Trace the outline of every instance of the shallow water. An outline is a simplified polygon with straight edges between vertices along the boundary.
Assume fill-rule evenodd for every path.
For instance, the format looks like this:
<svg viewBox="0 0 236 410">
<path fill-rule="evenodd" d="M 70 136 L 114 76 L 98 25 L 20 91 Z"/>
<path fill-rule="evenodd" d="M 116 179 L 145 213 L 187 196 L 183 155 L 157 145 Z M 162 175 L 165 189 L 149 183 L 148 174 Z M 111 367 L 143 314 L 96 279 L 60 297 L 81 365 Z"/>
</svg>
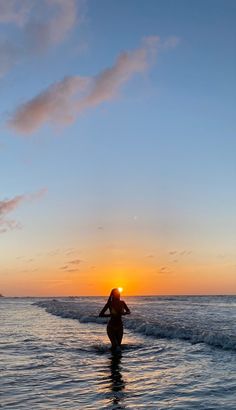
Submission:
<svg viewBox="0 0 236 410">
<path fill-rule="evenodd" d="M 84 298 L 49 300 L 37 301 L 55 315 L 48 314 L 45 310 L 33 304 L 33 299 L 5 299 L 0 300 L 1 316 L 1 337 L 0 386 L 1 408 L 10 409 L 109 409 L 235 409 L 236 397 L 236 352 L 234 348 L 235 328 L 236 298 L 218 298 L 126 298 L 133 314 L 125 322 L 124 345 L 120 356 L 112 355 L 106 335 L 105 325 L 96 316 L 105 301 L 101 298 Z M 81 322 L 69 318 L 79 318 Z M 216 346 L 212 343 L 215 337 Z"/>
</svg>

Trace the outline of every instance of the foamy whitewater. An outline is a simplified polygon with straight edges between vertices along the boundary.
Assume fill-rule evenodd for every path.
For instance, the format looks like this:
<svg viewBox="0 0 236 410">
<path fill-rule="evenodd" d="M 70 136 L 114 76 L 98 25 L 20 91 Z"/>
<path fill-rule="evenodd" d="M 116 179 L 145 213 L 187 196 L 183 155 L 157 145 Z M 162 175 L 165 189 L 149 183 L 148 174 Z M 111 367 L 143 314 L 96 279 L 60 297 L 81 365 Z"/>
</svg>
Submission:
<svg viewBox="0 0 236 410">
<path fill-rule="evenodd" d="M 121 356 L 112 354 L 106 332 L 106 319 L 98 318 L 98 314 L 107 299 L 90 297 L 43 299 L 0 298 L 1 320 L 0 359 L 0 407 L 4 409 L 41 409 L 45 410 L 74 409 L 176 409 L 181 410 L 204 409 L 235 410 L 236 406 L 236 296 L 231 296 L 189 297 L 125 297 L 132 314 L 124 318 L 125 331 Z"/>
</svg>

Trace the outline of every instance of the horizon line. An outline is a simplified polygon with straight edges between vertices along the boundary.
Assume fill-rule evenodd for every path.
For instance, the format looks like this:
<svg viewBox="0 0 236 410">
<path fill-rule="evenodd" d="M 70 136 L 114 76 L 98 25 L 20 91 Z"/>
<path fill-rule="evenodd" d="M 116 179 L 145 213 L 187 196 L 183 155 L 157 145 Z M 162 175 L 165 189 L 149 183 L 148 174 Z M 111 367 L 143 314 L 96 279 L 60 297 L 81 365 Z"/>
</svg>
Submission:
<svg viewBox="0 0 236 410">
<path fill-rule="evenodd" d="M 217 294 L 142 294 L 132 295 L 128 294 L 124 296 L 127 297 L 180 297 L 184 296 L 195 297 L 205 297 L 210 296 L 214 297 L 227 296 L 236 296 L 236 293 L 229 293 L 219 294 L 215 293 Z M 15 295 L 10 296 L 1 294 L 1 298 L 70 298 L 85 297 L 83 298 L 90 297 L 107 297 L 107 293 L 106 295 L 100 295 L 102 294 L 96 295 L 47 295 L 49 296 L 43 295 L 34 296 L 30 295 L 23 295 L 19 296 Z"/>
</svg>

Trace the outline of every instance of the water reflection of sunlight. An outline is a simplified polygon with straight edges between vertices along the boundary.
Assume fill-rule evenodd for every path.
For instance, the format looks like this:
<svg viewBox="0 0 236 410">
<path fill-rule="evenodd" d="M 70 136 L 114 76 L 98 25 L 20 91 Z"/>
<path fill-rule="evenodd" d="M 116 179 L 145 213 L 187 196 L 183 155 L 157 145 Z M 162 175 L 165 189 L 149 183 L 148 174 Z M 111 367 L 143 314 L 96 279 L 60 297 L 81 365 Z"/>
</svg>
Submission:
<svg viewBox="0 0 236 410">
<path fill-rule="evenodd" d="M 112 354 L 110 361 L 111 383 L 111 390 L 113 394 L 112 401 L 114 407 L 111 407 L 115 409 L 119 409 L 126 408 L 122 405 L 123 395 L 122 391 L 125 387 L 125 383 L 122 377 L 121 370 L 121 355 Z"/>
</svg>

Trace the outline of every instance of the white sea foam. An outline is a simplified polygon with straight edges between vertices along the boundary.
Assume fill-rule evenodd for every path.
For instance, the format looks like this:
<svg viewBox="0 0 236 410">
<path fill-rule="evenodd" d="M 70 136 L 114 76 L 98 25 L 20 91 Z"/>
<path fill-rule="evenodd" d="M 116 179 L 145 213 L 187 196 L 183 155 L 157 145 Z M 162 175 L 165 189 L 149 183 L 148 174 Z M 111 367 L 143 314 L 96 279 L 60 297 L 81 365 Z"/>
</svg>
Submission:
<svg viewBox="0 0 236 410">
<path fill-rule="evenodd" d="M 125 317 L 125 327 L 131 331 L 149 336 L 158 338 L 179 339 L 188 341 L 194 344 L 203 343 L 220 348 L 232 350 L 236 350 L 236 329 L 235 324 L 236 306 L 230 298 L 220 299 L 210 297 L 208 298 L 173 298 L 141 298 L 137 301 L 138 298 L 130 301 L 133 314 L 129 317 Z M 45 308 L 47 312 L 65 318 L 76 319 L 83 323 L 106 323 L 107 320 L 98 317 L 98 313 L 102 305 L 102 301 L 96 299 L 76 298 L 72 300 L 68 299 L 51 299 L 37 302 L 38 306 Z"/>
<path fill-rule="evenodd" d="M 106 320 L 96 317 L 106 300 L 99 298 L 82 298 L 50 300 L 38 300 L 35 307 L 35 300 L 2 298 L 0 302 L 1 318 L 1 339 L 0 384 L 1 408 L 12 410 L 30 409 L 41 410 L 69 409 L 74 410 L 116 409 L 120 408 L 131 409 L 194 410 L 198 409 L 235 410 L 236 356 L 234 350 L 210 348 L 206 343 L 197 344 L 189 343 L 189 339 L 209 338 L 214 334 L 222 340 L 222 335 L 227 336 L 231 343 L 235 321 L 235 302 L 229 299 L 163 298 L 127 298 L 126 301 L 133 314 L 124 318 L 126 331 L 124 335 L 121 354 L 115 356 L 111 351 L 105 328 L 100 323 Z"/>
</svg>

